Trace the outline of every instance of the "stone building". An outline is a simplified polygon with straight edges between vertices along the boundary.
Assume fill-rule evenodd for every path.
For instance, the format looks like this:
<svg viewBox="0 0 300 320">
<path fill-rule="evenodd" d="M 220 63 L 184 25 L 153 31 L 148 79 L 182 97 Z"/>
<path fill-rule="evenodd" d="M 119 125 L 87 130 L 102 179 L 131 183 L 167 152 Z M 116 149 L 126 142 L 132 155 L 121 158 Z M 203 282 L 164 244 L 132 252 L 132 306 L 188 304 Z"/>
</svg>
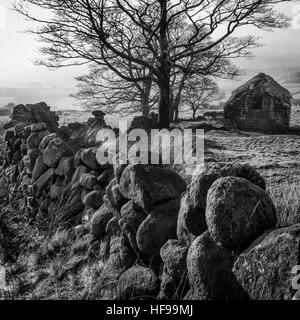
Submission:
<svg viewBox="0 0 300 320">
<path fill-rule="evenodd" d="M 291 107 L 291 101 L 292 97 L 289 91 L 280 85 L 271 77 L 263 73 L 260 73 L 240 87 L 233 91 L 232 95 L 225 105 L 224 108 L 224 118 L 225 126 L 242 130 L 256 131 L 262 131 L 272 133 L 284 133 L 288 132 L 290 119 Z"/>
</svg>

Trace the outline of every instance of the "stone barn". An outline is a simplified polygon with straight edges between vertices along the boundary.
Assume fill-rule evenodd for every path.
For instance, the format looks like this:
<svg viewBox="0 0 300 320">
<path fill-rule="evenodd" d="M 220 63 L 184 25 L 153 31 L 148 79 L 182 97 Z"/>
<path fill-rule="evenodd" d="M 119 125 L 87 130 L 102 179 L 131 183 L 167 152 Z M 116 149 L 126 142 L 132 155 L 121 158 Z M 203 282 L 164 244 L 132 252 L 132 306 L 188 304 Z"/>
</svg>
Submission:
<svg viewBox="0 0 300 320">
<path fill-rule="evenodd" d="M 225 126 L 242 130 L 256 131 L 262 131 L 272 133 L 284 133 L 288 132 L 290 119 L 291 107 L 291 101 L 292 97 L 289 91 L 280 85 L 271 77 L 263 73 L 260 73 L 240 87 L 233 91 L 232 95 L 225 105 L 224 108 L 224 118 Z"/>
</svg>

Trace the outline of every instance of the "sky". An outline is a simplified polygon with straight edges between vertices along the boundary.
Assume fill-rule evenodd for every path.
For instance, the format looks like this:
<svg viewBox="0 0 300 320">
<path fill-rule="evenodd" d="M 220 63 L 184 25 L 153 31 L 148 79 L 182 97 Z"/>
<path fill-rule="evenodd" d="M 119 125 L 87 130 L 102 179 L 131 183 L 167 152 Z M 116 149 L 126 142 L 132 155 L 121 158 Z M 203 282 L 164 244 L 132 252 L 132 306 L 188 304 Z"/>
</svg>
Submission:
<svg viewBox="0 0 300 320">
<path fill-rule="evenodd" d="M 81 67 L 64 68 L 54 71 L 42 66 L 35 66 L 33 62 L 39 57 L 38 49 L 40 45 L 33 36 L 22 32 L 31 25 L 22 17 L 11 10 L 13 0 L 0 0 L 0 41 L 1 45 L 0 56 L 0 105 L 7 102 L 24 103 L 30 103 L 45 100 L 59 109 L 73 108 L 78 106 L 74 100 L 69 97 L 69 94 L 75 91 L 76 82 L 74 77 L 85 73 L 85 68 Z M 248 28 L 246 33 L 254 33 L 261 38 L 260 42 L 265 45 L 263 47 L 253 50 L 255 57 L 250 60 L 243 59 L 236 61 L 237 65 L 244 69 L 253 69 L 261 71 L 268 71 L 273 68 L 284 66 L 296 67 L 300 67 L 300 1 L 294 1 L 277 6 L 278 10 L 290 16 L 292 20 L 292 26 L 284 30 L 278 30 L 271 32 L 263 32 L 256 29 Z"/>
</svg>

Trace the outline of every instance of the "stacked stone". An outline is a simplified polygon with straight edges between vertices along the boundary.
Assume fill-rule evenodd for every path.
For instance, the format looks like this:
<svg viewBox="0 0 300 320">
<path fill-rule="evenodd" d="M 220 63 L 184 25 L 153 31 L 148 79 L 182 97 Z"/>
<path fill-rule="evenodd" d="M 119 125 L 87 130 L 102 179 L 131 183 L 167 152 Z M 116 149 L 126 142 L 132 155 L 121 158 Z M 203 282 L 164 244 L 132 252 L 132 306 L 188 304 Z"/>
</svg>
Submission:
<svg viewBox="0 0 300 320">
<path fill-rule="evenodd" d="M 92 114 L 97 120 L 104 122 L 102 123 L 105 123 L 105 118 L 104 120 L 105 114 L 103 111 L 99 110 L 94 110 L 93 109 Z"/>
<path fill-rule="evenodd" d="M 73 131 L 70 137 L 70 143 L 76 147 L 77 149 L 89 147 L 93 147 L 97 146 L 97 135 L 101 129 L 107 128 L 105 117 L 105 113 L 100 110 L 94 110 L 92 113 L 94 117 L 89 119 L 86 124 L 79 126 L 72 126 L 73 128 L 68 127 Z"/>
<path fill-rule="evenodd" d="M 35 123 L 46 123 L 47 128 L 50 132 L 54 132 L 57 130 L 59 117 L 52 111 L 50 111 L 50 107 L 46 103 L 43 102 L 35 104 L 29 104 L 25 105 L 21 104 L 14 107 L 12 113 L 10 117 L 11 121 L 4 125 L 4 129 L 7 129 L 13 127 L 19 123 L 27 124 L 27 125 Z"/>
<path fill-rule="evenodd" d="M 91 232 L 96 240 L 100 242 L 100 257 L 106 261 L 102 272 L 107 276 L 102 285 L 102 291 L 106 298 L 119 299 L 126 296 L 131 289 L 140 296 L 144 294 L 156 296 L 160 299 L 220 299 L 249 299 L 249 292 L 237 280 L 232 270 L 239 260 L 240 253 L 262 234 L 276 226 L 276 211 L 272 202 L 265 190 L 265 182 L 255 169 L 247 165 L 213 166 L 195 175 L 190 186 L 182 198 L 180 197 L 186 188 L 185 182 L 173 171 L 157 166 L 130 164 L 130 165 L 114 165 L 114 176 L 106 189 L 102 205 L 93 215 L 91 221 Z M 113 291 L 110 284 L 115 282 L 118 289 Z M 137 276 L 137 272 L 142 272 L 144 281 Z M 126 286 L 120 286 L 126 280 Z M 118 291 L 122 287 L 122 294 Z"/>
<path fill-rule="evenodd" d="M 135 129 L 143 129 L 147 131 L 148 132 L 152 129 L 157 129 L 159 128 L 158 123 L 158 118 L 157 114 L 153 113 L 151 113 L 149 117 L 141 116 L 137 116 L 132 120 L 131 125 L 129 131 Z"/>
<path fill-rule="evenodd" d="M 34 198 L 38 204 L 39 209 L 44 212 L 51 212 L 54 206 L 61 198 L 64 194 L 64 190 L 67 190 L 69 184 L 72 178 L 74 171 L 73 160 L 74 162 L 73 151 L 66 142 L 61 139 L 57 134 L 53 133 L 44 136 L 39 144 L 39 153 L 36 159 L 32 174 L 33 192 Z"/>
<path fill-rule="evenodd" d="M 97 148 L 88 148 L 84 149 L 80 149 L 76 154 L 74 160 L 74 164 L 75 172 L 71 182 L 73 190 L 76 186 L 81 185 L 83 189 L 81 196 L 82 201 L 85 207 L 85 211 L 84 213 L 87 219 L 94 211 L 99 209 L 103 203 L 103 199 L 105 194 L 105 190 L 110 181 L 112 177 L 113 173 L 112 167 L 109 165 L 100 165 L 98 162 L 96 157 L 97 153 Z"/>
<path fill-rule="evenodd" d="M 216 300 L 230 299 L 229 300 L 249 299 L 248 293 L 237 280 L 232 270 L 236 257 L 258 237 L 266 231 L 275 227 L 277 219 L 276 211 L 272 201 L 266 192 L 264 180 L 256 170 L 248 165 L 232 164 L 228 165 L 211 165 L 203 171 L 195 172 L 188 190 L 182 198 L 178 219 L 177 228 L 178 248 L 187 247 L 186 265 L 190 287 L 185 299 Z"/>
<path fill-rule="evenodd" d="M 6 147 L 6 159 L 3 167 L 7 169 L 10 173 L 10 181 L 12 185 L 11 189 L 16 191 L 16 186 L 18 191 L 23 193 L 25 202 L 25 206 L 31 208 L 33 204 L 32 191 L 32 177 L 36 161 L 41 154 L 39 146 L 44 137 L 49 135 L 49 130 L 57 129 L 58 125 L 58 119 L 46 104 L 40 103 L 41 104 L 29 105 L 19 105 L 14 107 L 11 117 L 12 120 L 4 126 L 6 129 L 5 135 Z M 46 122 L 40 122 L 43 118 Z"/>
<path fill-rule="evenodd" d="M 129 281 L 129 274 L 135 285 L 131 283 L 130 288 L 137 287 L 136 291 L 141 295 L 151 294 L 156 296 L 159 290 L 157 274 L 153 276 L 158 271 L 160 263 L 160 248 L 170 239 L 176 238 L 176 227 L 181 195 L 186 189 L 185 181 L 174 171 L 155 166 L 136 164 L 121 165 L 115 164 L 113 178 L 107 187 L 103 205 L 93 215 L 91 221 L 91 231 L 95 239 L 100 240 L 100 257 L 106 260 L 103 273 L 108 275 L 108 283 L 112 283 L 111 276 L 116 280 L 119 274 L 126 270 L 126 281 Z M 136 275 L 137 270 L 142 270 L 145 277 L 151 279 L 150 283 L 151 291 L 148 286 L 132 278 Z M 119 294 L 110 292 L 109 298 L 120 298 Z M 103 280 L 103 292 L 107 289 Z M 127 289 L 122 294 L 123 298 L 127 293 Z M 138 265 L 132 266 L 138 260 Z"/>
<path fill-rule="evenodd" d="M 97 147 L 80 149 L 75 154 L 68 144 L 55 133 L 50 133 L 46 123 L 29 125 L 19 123 L 6 130 L 7 157 L 5 165 L 10 172 L 11 183 L 23 190 L 29 206 L 34 206 L 42 212 L 56 214 L 56 205 L 66 202 L 69 194 L 74 194 L 80 205 L 74 214 L 78 224 L 88 221 L 94 244 L 100 245 L 98 255 L 104 263 L 99 291 L 102 298 L 120 299 L 149 297 L 163 299 L 254 299 L 291 299 L 295 293 L 289 281 L 293 267 L 298 264 L 300 236 L 300 225 L 295 225 L 276 230 L 277 214 L 273 203 L 266 191 L 265 181 L 255 169 L 248 165 L 211 165 L 203 171 L 196 171 L 188 188 L 184 180 L 174 171 L 159 165 L 126 164 L 102 165 L 97 160 Z"/>
</svg>

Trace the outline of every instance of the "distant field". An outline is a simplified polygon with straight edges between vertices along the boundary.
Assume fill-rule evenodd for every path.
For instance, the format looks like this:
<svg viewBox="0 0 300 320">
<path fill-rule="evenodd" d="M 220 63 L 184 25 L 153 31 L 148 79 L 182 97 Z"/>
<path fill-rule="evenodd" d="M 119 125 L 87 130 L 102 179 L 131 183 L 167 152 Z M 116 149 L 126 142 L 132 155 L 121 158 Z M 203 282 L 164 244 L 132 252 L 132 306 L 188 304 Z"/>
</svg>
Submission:
<svg viewBox="0 0 300 320">
<path fill-rule="evenodd" d="M 93 117 L 91 112 L 81 111 L 65 111 L 59 116 L 60 120 L 59 121 L 60 125 L 65 125 L 69 123 L 76 122 L 82 123 L 86 122 L 89 118 Z M 117 114 L 113 115 L 106 115 L 105 119 L 108 124 L 114 127 L 118 125 L 118 121 L 121 119 L 130 122 L 135 115 L 128 116 L 124 116 Z M 290 127 L 300 127 L 300 106 L 293 106 L 292 109 Z M 187 110 L 180 112 L 180 119 L 186 119 L 191 118 L 191 111 Z M 9 116 L 0 116 L 0 123 L 9 121 Z M 199 110 L 198 115 L 203 115 L 207 110 Z M 215 108 L 208 111 L 224 111 L 219 108 Z"/>
</svg>

